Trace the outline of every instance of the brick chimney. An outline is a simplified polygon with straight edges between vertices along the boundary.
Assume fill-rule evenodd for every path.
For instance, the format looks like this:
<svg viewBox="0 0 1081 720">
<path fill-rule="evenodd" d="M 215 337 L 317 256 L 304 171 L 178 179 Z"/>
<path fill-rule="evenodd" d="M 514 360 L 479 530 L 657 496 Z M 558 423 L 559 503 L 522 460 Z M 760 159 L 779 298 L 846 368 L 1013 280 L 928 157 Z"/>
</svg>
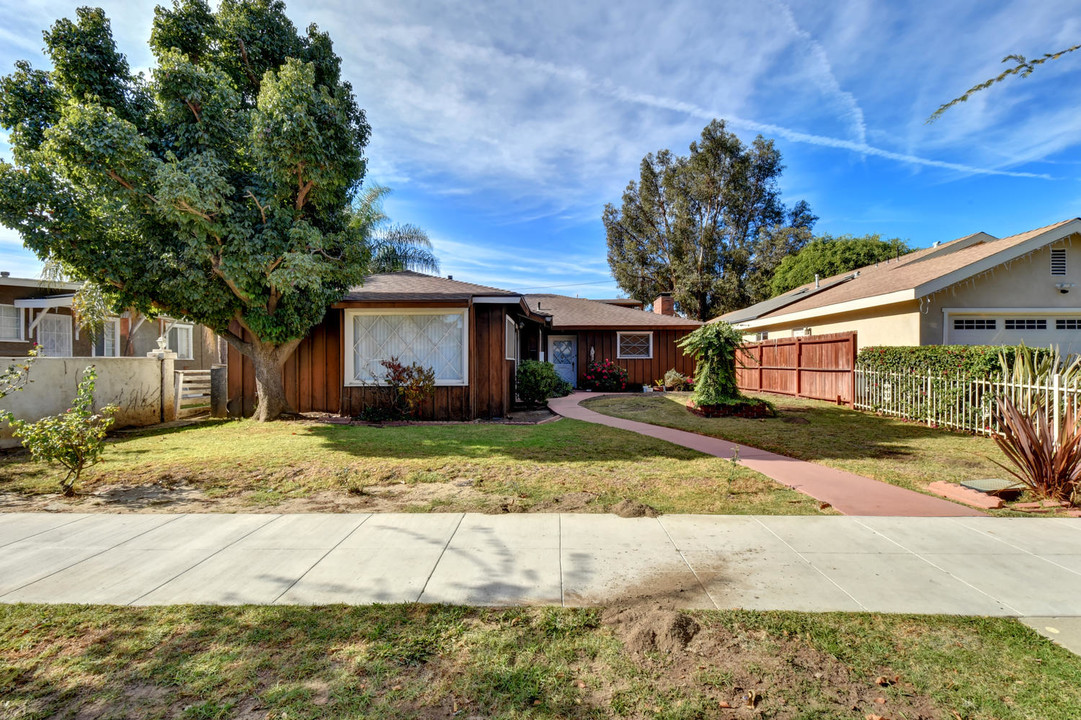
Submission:
<svg viewBox="0 0 1081 720">
<path fill-rule="evenodd" d="M 671 316 L 675 316 L 674 301 L 670 293 L 661 293 L 652 304 L 652 311 L 656 314 Z"/>
</svg>

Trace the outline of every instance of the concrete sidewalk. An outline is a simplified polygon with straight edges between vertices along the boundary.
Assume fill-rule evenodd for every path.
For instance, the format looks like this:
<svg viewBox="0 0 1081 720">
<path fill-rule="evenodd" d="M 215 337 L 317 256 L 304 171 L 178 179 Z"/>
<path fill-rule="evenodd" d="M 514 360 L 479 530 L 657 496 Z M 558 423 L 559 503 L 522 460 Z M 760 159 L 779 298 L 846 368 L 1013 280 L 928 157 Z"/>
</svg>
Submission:
<svg viewBox="0 0 1081 720">
<path fill-rule="evenodd" d="M 1081 519 L 681 516 L 625 519 L 610 515 L 565 514 L 185 515 L 151 514 L 95 515 L 0 513 L 0 602 L 136 604 L 294 604 L 423 602 L 480 605 L 544 604 L 573 606 L 609 604 L 656 598 L 677 607 L 904 612 L 1069 618 L 1081 615 Z"/>
<path fill-rule="evenodd" d="M 725 440 L 690 432 L 604 415 L 580 406 L 582 401 L 608 394 L 576 392 L 566 397 L 551 399 L 548 404 L 551 410 L 561 416 L 630 431 L 663 440 L 710 455 L 727 459 L 732 458 L 734 449 L 738 448 L 739 463 L 784 485 L 831 505 L 835 509 L 845 515 L 926 517 L 985 516 L 981 511 L 943 499 L 909 490 L 859 475 Z"/>
</svg>

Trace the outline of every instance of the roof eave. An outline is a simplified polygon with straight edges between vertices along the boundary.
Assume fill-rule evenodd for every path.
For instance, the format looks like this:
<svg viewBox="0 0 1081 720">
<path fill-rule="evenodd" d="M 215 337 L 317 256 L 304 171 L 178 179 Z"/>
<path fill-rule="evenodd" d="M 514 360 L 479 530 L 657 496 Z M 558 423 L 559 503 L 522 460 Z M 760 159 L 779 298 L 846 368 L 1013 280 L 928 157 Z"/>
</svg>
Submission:
<svg viewBox="0 0 1081 720">
<path fill-rule="evenodd" d="M 918 299 L 913 288 L 890 293 L 812 308 L 807 310 L 779 315 L 770 315 L 739 323 L 733 324 L 737 329 L 748 330 L 775 325 L 801 321 L 820 317 L 899 303 Z"/>
<path fill-rule="evenodd" d="M 914 290 L 916 297 L 924 297 L 981 274 L 993 268 L 1027 254 L 1046 245 L 1062 240 L 1072 235 L 1081 233 L 1081 219 L 1075 219 L 1071 221 L 1033 237 L 1020 244 L 1008 248 L 940 277 L 917 286 Z"/>
</svg>

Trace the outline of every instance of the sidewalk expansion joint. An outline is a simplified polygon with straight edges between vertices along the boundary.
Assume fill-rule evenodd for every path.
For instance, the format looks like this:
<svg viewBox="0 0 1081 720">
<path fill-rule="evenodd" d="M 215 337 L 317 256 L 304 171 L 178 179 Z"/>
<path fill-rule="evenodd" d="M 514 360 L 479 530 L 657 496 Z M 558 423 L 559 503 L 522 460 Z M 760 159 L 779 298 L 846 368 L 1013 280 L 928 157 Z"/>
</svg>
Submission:
<svg viewBox="0 0 1081 720">
<path fill-rule="evenodd" d="M 278 595 L 268 604 L 276 605 L 281 598 L 295 586 L 309 573 L 332 552 L 336 549 L 347 539 L 351 536 L 373 516 L 370 512 L 366 517 L 316 560 Z"/>
<path fill-rule="evenodd" d="M 424 594 L 429 583 L 440 563 L 446 551 L 464 520 L 465 513 L 462 513 L 457 524 L 447 540 L 426 579 L 414 602 L 419 603 Z"/>
<path fill-rule="evenodd" d="M 216 556 L 257 531 L 269 526 L 285 515 L 278 514 L 270 520 L 256 527 L 232 541 L 215 550 L 200 560 L 177 573 L 177 574 L 145 592 L 127 603 L 129 607 L 141 599 L 170 583 Z"/>
</svg>

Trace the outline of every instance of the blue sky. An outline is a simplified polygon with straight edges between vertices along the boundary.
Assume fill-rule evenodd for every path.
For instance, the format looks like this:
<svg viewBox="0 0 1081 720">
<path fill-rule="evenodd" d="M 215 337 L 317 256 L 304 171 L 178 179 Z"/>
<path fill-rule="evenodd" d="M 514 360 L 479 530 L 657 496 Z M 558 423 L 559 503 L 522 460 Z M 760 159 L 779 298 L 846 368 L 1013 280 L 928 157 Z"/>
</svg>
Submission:
<svg viewBox="0 0 1081 720">
<path fill-rule="evenodd" d="M 759 133 L 775 139 L 787 166 L 780 185 L 786 204 L 805 198 L 820 218 L 816 231 L 835 234 L 876 232 L 921 246 L 982 230 L 1000 237 L 1081 214 L 1081 52 L 1044 66 L 1028 79 L 1011 81 L 979 94 L 929 127 L 923 122 L 938 105 L 1001 69 L 1000 59 L 1011 52 L 1034 56 L 1081 42 L 1081 19 L 1074 2 L 1035 0 L 1012 2 L 890 2 L 850 0 L 831 2 L 501 2 L 321 2 L 293 0 L 287 12 L 299 28 L 315 22 L 330 33 L 373 129 L 369 178 L 394 190 L 385 207 L 393 219 L 425 227 L 435 243 L 444 275 L 500 287 L 605 297 L 619 294 L 607 268 L 601 211 L 606 202 L 617 203 L 644 154 L 666 147 L 683 154 L 711 117 L 723 118 L 747 142 Z M 7 74 L 21 57 L 43 67 L 41 31 L 60 16 L 73 16 L 76 2 L 0 2 L 0 72 Z M 118 43 L 134 68 L 147 69 L 153 2 L 104 2 Z M 34 277 L 40 266 L 14 233 L 0 227 L 0 269 Z"/>
</svg>

